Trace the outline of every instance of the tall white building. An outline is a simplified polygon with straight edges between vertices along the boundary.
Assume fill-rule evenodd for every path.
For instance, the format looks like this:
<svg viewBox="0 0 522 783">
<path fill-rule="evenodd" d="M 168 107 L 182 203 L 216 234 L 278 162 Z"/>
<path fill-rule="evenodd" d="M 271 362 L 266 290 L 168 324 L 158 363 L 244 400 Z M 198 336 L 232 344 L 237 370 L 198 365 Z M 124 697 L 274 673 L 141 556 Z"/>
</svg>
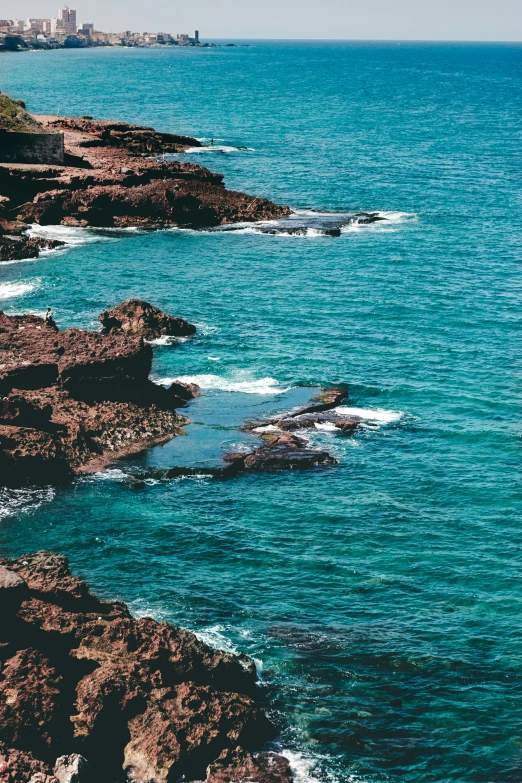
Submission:
<svg viewBox="0 0 522 783">
<path fill-rule="evenodd" d="M 70 9 L 66 6 L 60 10 L 56 22 L 56 28 L 63 29 L 67 33 L 71 35 L 77 33 L 76 10 Z"/>
</svg>

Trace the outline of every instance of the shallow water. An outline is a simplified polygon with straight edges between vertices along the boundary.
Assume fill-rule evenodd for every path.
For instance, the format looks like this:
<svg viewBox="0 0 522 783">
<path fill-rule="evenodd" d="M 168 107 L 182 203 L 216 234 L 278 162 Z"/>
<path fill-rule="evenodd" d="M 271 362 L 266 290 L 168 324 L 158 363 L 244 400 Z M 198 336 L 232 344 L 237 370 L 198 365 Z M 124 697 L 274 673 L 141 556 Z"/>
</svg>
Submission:
<svg viewBox="0 0 522 783">
<path fill-rule="evenodd" d="M 309 436 L 338 457 L 339 466 L 306 473 L 241 476 L 231 482 L 195 477 L 148 483 L 139 491 L 124 480 L 128 464 L 61 489 L 2 493 L 0 549 L 13 555 L 40 547 L 62 551 L 100 594 L 127 599 L 135 611 L 186 625 L 214 644 L 245 650 L 258 660 L 267 701 L 282 730 L 282 742 L 303 781 L 463 781 L 503 783 L 522 779 L 522 690 L 519 388 L 520 272 L 520 106 L 522 49 L 513 45 L 258 43 L 249 48 L 202 50 L 102 50 L 3 55 L 0 61 L 0 88 L 26 100 L 33 111 L 89 114 L 135 121 L 215 141 L 217 147 L 184 157 L 223 172 L 228 186 L 309 210 L 384 212 L 390 220 L 332 236 L 267 236 L 250 230 L 218 233 L 57 230 L 73 243 L 67 250 L 0 268 L 0 306 L 10 312 L 40 312 L 50 303 L 60 325 L 97 328 L 96 315 L 117 301 L 137 295 L 198 324 L 195 338 L 155 346 L 154 378 L 188 377 L 201 383 L 205 395 L 187 410 L 193 421 L 186 436 L 130 461 L 130 465 L 217 464 L 223 449 L 252 438 L 236 430 L 246 417 L 287 410 L 314 391 L 304 385 L 349 384 L 348 406 L 378 425 L 345 439 L 324 431 Z"/>
</svg>

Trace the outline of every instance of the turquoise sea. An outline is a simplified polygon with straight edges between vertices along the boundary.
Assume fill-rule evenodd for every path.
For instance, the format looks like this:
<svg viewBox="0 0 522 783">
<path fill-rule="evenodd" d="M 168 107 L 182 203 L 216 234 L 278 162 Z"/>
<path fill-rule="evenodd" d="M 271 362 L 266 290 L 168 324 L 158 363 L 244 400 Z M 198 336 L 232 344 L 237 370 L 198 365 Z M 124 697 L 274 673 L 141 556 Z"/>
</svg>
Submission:
<svg viewBox="0 0 522 783">
<path fill-rule="evenodd" d="M 0 267 L 0 306 L 8 312 L 40 312 L 50 303 L 61 327 L 97 328 L 96 314 L 127 297 L 140 297 L 199 325 L 195 339 L 154 347 L 156 379 L 186 376 L 200 383 L 205 394 L 189 408 L 187 436 L 132 460 L 132 465 L 217 464 L 222 450 L 245 439 L 236 429 L 247 416 L 288 409 L 312 394 L 309 385 L 348 384 L 351 405 L 373 423 L 350 439 L 319 431 L 311 437 L 338 457 L 339 466 L 309 472 L 242 476 L 228 482 L 202 477 L 149 483 L 133 490 L 125 479 L 128 463 L 65 488 L 1 493 L 0 551 L 11 556 L 44 547 L 62 552 L 100 595 L 127 600 L 134 611 L 188 626 L 213 644 L 246 651 L 258 661 L 265 702 L 281 728 L 281 745 L 293 763 L 298 783 L 454 782 L 511 783 L 522 780 L 522 512 L 520 485 L 521 128 L 522 48 L 518 45 L 259 41 L 233 48 L 57 51 L 0 55 L 0 90 L 25 99 L 30 110 L 123 119 L 216 141 L 214 149 L 182 156 L 224 173 L 226 185 L 306 210 L 380 210 L 388 221 L 350 229 L 340 237 L 260 235 L 251 229 L 236 233 L 169 231 L 151 234 L 47 229 L 72 242 L 67 250 Z"/>
</svg>

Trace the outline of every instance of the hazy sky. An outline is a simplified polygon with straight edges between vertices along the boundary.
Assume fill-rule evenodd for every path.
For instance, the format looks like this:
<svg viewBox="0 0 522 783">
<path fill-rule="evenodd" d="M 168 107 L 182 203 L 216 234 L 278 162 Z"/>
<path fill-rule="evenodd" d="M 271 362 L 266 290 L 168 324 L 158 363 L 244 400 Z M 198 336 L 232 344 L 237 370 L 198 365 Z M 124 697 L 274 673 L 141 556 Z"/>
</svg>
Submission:
<svg viewBox="0 0 522 783">
<path fill-rule="evenodd" d="M 475 40 L 522 40 L 522 0 L 263 0 L 254 2 L 250 0 L 193 0 L 173 4 L 160 0 L 71 0 L 70 6 L 77 9 L 79 22 L 93 21 L 98 29 L 118 31 L 125 29 L 192 33 L 195 28 L 200 29 L 202 38 L 224 37 L 237 38 L 293 38 Z M 56 17 L 60 3 L 53 0 L 1 0 L 0 12 L 1 17 Z"/>
</svg>

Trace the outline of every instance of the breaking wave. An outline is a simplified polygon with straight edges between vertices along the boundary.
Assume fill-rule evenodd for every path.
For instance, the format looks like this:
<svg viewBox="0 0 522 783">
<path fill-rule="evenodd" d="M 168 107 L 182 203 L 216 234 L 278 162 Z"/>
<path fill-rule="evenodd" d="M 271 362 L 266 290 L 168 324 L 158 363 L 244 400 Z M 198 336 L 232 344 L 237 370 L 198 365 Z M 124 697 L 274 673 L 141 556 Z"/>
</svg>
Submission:
<svg viewBox="0 0 522 783">
<path fill-rule="evenodd" d="M 0 283 L 0 300 L 22 296 L 32 291 L 37 287 L 37 283 L 14 283 Z"/>
<path fill-rule="evenodd" d="M 363 230 L 382 231 L 395 231 L 398 224 L 417 220 L 417 216 L 413 213 L 385 211 L 361 212 L 323 212 L 315 210 L 298 209 L 287 217 L 269 221 L 247 222 L 223 225 L 213 230 L 220 232 L 232 232 L 246 234 L 265 234 L 278 236 L 307 238 L 330 237 L 339 237 L 343 235 Z"/>
<path fill-rule="evenodd" d="M 37 489 L 26 488 L 16 489 L 0 488 L 0 519 L 4 519 L 15 514 L 26 513 L 37 510 L 44 503 L 49 502 L 53 499 L 55 492 L 53 488 L 49 487 Z"/>
<path fill-rule="evenodd" d="M 267 377 L 256 380 L 248 377 L 248 373 L 244 372 L 239 372 L 232 378 L 226 378 L 213 374 L 187 375 L 169 378 L 162 378 L 155 382 L 161 385 L 167 385 L 175 381 L 197 384 L 202 389 L 265 395 L 272 395 L 284 393 L 289 391 L 290 387 L 282 387 L 276 379 Z"/>
<path fill-rule="evenodd" d="M 381 424 L 387 424 L 395 422 L 401 419 L 405 414 L 401 411 L 393 411 L 382 409 L 369 409 L 356 407 L 340 406 L 333 410 L 338 414 L 358 417 L 364 420 Z"/>
<path fill-rule="evenodd" d="M 76 246 L 95 243 L 105 241 L 115 241 L 120 237 L 128 236 L 130 234 L 143 233 L 140 229 L 133 227 L 125 228 L 74 227 L 58 225 L 48 225 L 44 226 L 37 224 L 32 224 L 27 232 L 28 236 L 49 239 L 58 240 L 65 243 L 69 246 Z M 54 250 L 59 250 L 64 248 L 57 248 Z M 46 252 L 55 252 L 53 251 L 43 251 Z"/>
</svg>

